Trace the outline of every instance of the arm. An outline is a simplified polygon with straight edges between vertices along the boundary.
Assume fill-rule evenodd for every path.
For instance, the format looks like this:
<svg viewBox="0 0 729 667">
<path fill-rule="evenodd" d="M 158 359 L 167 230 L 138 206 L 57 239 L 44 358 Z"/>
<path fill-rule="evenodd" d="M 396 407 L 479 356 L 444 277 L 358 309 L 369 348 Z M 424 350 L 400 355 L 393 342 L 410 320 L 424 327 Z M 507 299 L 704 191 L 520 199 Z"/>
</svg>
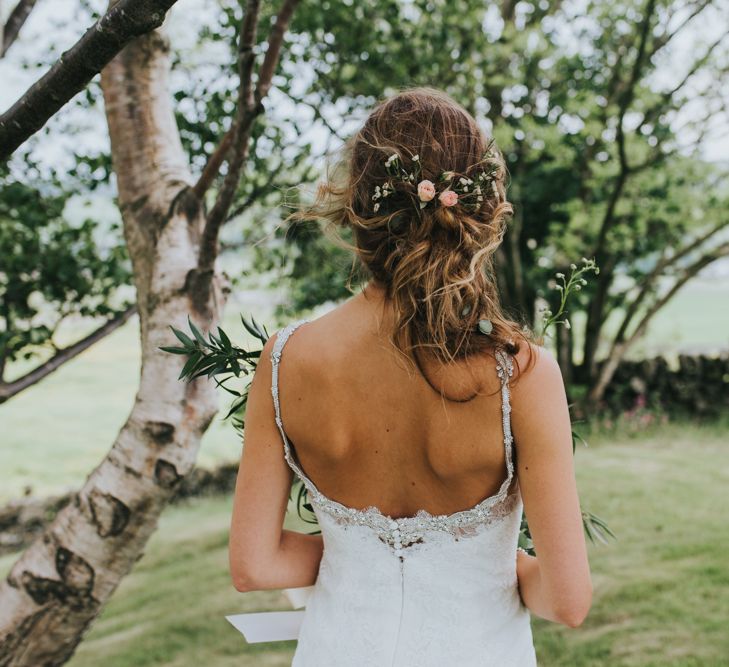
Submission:
<svg viewBox="0 0 729 667">
<path fill-rule="evenodd" d="M 229 562 L 231 578 L 236 589 L 241 592 L 255 590 L 301 587 L 315 584 L 323 549 L 322 536 L 305 534 L 282 529 L 292 481 L 293 473 L 285 461 L 282 438 L 276 423 L 271 391 L 272 366 L 270 356 L 276 334 L 269 339 L 264 347 L 249 390 L 245 418 L 244 445 L 236 483 L 229 541 Z"/>
<path fill-rule="evenodd" d="M 520 593 L 525 605 L 537 616 L 573 627 L 579 626 L 588 614 L 592 600 L 592 585 L 575 476 L 570 417 L 564 385 L 558 363 L 549 351 L 542 347 L 532 346 L 536 359 L 533 367 L 520 377 L 512 389 L 512 427 L 517 453 L 517 472 L 528 523 L 537 557 L 519 553 L 517 559 L 517 575 Z M 525 369 L 528 356 L 526 352 L 519 358 L 520 368 Z"/>
</svg>

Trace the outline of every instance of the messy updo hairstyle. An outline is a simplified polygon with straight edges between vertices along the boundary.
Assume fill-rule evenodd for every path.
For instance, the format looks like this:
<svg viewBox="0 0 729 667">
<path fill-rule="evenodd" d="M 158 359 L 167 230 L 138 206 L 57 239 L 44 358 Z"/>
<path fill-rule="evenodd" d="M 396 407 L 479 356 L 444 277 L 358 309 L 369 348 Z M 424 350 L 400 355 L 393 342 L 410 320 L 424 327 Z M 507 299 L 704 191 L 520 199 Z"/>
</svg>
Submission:
<svg viewBox="0 0 729 667">
<path fill-rule="evenodd" d="M 492 261 L 514 209 L 506 198 L 506 167 L 501 153 L 496 148 L 485 166 L 484 156 L 489 146 L 496 146 L 467 111 L 445 93 L 430 87 L 409 88 L 379 102 L 361 127 L 342 148 L 342 157 L 319 187 L 315 202 L 292 216 L 301 219 L 318 219 L 327 222 L 326 229 L 335 232 L 336 238 L 354 253 L 365 276 L 377 281 L 394 308 L 395 322 L 390 339 L 395 347 L 422 370 L 417 354 L 446 363 L 503 347 L 508 353 L 517 354 L 521 341 L 534 340 L 529 329 L 507 318 L 501 310 Z M 487 165 L 493 173 L 493 180 L 476 206 L 459 203 L 447 207 L 435 198 L 421 208 L 418 196 L 418 180 L 427 178 L 441 191 L 448 186 L 439 181 L 442 172 L 452 172 L 456 183 L 461 178 L 474 180 Z M 416 158 L 422 171 L 416 179 L 392 179 L 386 161 L 394 154 L 407 172 Z M 374 192 L 389 180 L 393 188 L 387 199 L 373 199 Z M 479 320 L 490 319 L 493 328 L 488 335 L 479 330 Z M 346 242 L 339 232 L 344 228 L 352 231 L 353 245 Z"/>
</svg>

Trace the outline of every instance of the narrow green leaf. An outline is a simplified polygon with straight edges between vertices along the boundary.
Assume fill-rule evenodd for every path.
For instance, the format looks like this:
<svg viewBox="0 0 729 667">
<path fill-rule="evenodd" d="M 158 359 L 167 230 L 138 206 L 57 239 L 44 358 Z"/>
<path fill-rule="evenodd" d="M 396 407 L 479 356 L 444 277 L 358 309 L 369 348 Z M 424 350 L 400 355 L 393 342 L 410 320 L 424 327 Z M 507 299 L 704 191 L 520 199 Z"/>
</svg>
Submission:
<svg viewBox="0 0 729 667">
<path fill-rule="evenodd" d="M 172 326 L 170 326 L 174 334 L 185 346 L 193 348 L 195 347 L 194 341 L 190 338 L 182 331 Z"/>
<path fill-rule="evenodd" d="M 181 355 L 186 355 L 190 352 L 186 348 L 161 346 L 157 348 L 162 351 L 174 354 Z"/>
</svg>

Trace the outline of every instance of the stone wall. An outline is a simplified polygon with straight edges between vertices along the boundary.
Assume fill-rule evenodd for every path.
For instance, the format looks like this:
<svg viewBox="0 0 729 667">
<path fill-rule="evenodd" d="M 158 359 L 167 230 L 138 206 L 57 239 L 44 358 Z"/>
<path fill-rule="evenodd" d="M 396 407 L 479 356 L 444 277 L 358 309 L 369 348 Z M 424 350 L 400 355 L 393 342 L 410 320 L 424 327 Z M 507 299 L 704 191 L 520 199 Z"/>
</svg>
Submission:
<svg viewBox="0 0 729 667">
<path fill-rule="evenodd" d="M 612 413 L 617 414 L 641 405 L 647 408 L 668 413 L 671 417 L 686 416 L 712 418 L 729 413 L 729 351 L 718 355 L 680 355 L 678 369 L 672 369 L 663 357 L 634 361 L 624 361 L 618 368 L 613 379 L 607 389 L 604 398 L 605 408 Z"/>
</svg>

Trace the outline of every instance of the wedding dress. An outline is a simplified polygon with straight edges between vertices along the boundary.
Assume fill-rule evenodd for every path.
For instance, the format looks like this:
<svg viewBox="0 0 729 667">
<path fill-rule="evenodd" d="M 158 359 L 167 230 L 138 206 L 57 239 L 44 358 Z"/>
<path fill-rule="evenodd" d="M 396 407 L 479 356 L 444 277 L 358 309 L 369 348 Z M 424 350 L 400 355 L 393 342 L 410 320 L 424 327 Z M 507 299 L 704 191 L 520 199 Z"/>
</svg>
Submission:
<svg viewBox="0 0 729 667">
<path fill-rule="evenodd" d="M 393 519 L 376 508 L 353 509 L 323 495 L 305 474 L 286 435 L 281 418 L 277 377 L 284 345 L 294 331 L 308 319 L 301 319 L 280 330 L 272 351 L 272 391 L 276 422 L 281 433 L 285 459 L 306 487 L 323 536 L 324 548 L 317 580 L 307 601 L 292 667 L 529 667 L 537 665 L 529 614 L 517 591 L 516 550 L 523 505 L 513 462 L 508 379 L 513 369 L 512 358 L 504 349 L 497 350 L 497 372 L 501 380 L 502 413 L 507 475 L 498 492 L 471 508 L 448 515 L 433 515 L 421 509 L 413 516 Z"/>
</svg>

